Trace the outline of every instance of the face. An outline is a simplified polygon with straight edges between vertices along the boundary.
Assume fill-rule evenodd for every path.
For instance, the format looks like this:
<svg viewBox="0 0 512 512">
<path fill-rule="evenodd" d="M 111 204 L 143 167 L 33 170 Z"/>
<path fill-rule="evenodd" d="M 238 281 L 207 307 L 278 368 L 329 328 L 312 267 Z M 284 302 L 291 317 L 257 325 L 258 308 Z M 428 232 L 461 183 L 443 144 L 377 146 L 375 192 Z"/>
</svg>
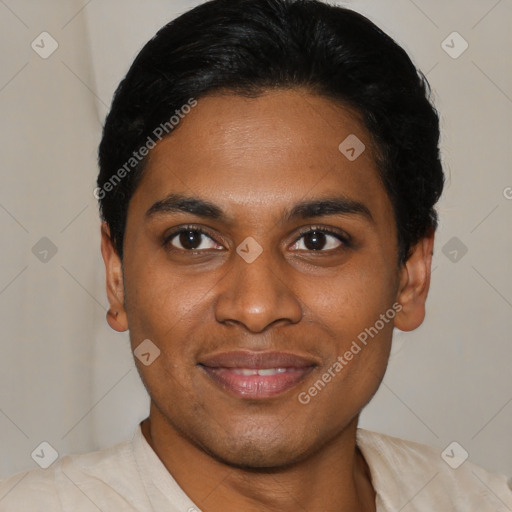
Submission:
<svg viewBox="0 0 512 512">
<path fill-rule="evenodd" d="M 148 367 L 135 359 L 154 406 L 170 428 L 218 459 L 237 466 L 274 467 L 302 460 L 347 429 L 376 391 L 387 366 L 393 326 L 409 331 L 422 323 L 430 264 L 431 238 L 420 243 L 406 265 L 397 265 L 397 234 L 391 203 L 379 178 L 369 135 L 354 113 L 321 97 L 297 90 L 275 91 L 250 99 L 232 95 L 203 97 L 171 136 L 161 141 L 151 152 L 143 178 L 130 202 L 124 244 L 124 274 L 104 226 L 103 247 L 110 304 L 119 314 L 108 321 L 117 330 L 129 329 L 132 349 L 148 338 L 161 352 Z M 343 154 L 338 145 L 352 134 L 367 147 L 356 159 L 359 146 Z M 361 343 L 366 328 L 366 344 Z"/>
</svg>

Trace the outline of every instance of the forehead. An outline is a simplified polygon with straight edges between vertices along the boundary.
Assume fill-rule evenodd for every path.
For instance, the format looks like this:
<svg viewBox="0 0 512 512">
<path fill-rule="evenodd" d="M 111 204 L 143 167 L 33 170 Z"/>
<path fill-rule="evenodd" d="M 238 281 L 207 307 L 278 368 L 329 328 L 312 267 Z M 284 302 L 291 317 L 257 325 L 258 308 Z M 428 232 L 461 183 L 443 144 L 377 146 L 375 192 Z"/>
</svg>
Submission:
<svg viewBox="0 0 512 512">
<path fill-rule="evenodd" d="M 143 178 L 133 198 L 135 205 L 150 208 L 153 202 L 175 193 L 212 199 L 228 208 L 265 206 L 265 209 L 278 209 L 291 202 L 312 198 L 342 194 L 354 200 L 368 202 L 375 208 L 389 211 L 389 201 L 381 182 L 373 154 L 373 144 L 369 133 L 353 111 L 323 97 L 298 90 L 280 90 L 265 93 L 253 99 L 230 94 L 206 96 L 198 100 L 198 105 L 182 120 L 176 131 L 163 140 L 151 151 Z"/>
</svg>

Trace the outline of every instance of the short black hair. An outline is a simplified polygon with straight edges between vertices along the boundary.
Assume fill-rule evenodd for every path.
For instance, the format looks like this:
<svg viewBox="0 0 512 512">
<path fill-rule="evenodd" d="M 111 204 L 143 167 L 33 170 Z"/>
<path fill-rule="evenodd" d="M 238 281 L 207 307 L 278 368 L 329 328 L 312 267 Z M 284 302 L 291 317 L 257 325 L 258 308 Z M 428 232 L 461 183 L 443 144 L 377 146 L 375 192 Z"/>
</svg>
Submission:
<svg viewBox="0 0 512 512">
<path fill-rule="evenodd" d="M 407 261 L 412 246 L 437 228 L 437 214 L 434 207 L 442 192 L 444 179 L 439 153 L 439 117 L 430 99 L 431 91 L 427 80 L 400 46 L 367 18 L 351 10 L 316 0 L 210 0 L 183 14 L 166 25 L 143 47 L 116 91 L 103 130 L 99 151 L 99 173 L 95 195 L 99 199 L 101 217 L 108 224 L 116 252 L 123 258 L 123 241 L 129 202 L 140 180 L 148 157 L 138 154 L 138 149 L 148 146 L 159 126 L 166 126 L 166 136 L 173 134 L 170 117 L 181 112 L 183 107 L 209 93 L 226 91 L 238 95 L 254 97 L 273 89 L 304 88 L 312 93 L 324 96 L 356 111 L 371 135 L 381 178 L 393 206 L 397 228 L 399 264 Z"/>
</svg>

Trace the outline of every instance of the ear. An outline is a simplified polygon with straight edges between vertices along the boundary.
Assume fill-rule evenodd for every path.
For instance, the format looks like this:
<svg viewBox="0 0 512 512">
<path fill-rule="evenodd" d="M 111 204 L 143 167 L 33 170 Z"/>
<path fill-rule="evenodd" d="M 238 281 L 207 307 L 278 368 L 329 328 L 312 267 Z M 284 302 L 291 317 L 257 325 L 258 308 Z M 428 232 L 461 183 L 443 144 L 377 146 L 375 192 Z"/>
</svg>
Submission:
<svg viewBox="0 0 512 512">
<path fill-rule="evenodd" d="M 107 321 L 112 329 L 121 332 L 128 330 L 128 324 L 127 317 L 124 305 L 124 288 L 122 267 L 122 263 L 120 258 L 116 251 L 110 236 L 110 230 L 107 223 L 103 222 L 101 226 L 101 250 L 106 272 L 106 290 L 110 308 L 107 314 Z"/>
<path fill-rule="evenodd" d="M 430 285 L 431 268 L 434 239 L 434 231 L 432 230 L 428 235 L 420 240 L 413 248 L 410 256 L 406 262 L 402 265 L 400 272 L 400 282 L 397 297 L 397 301 L 402 307 L 395 317 L 395 327 L 403 331 L 410 331 L 415 329 L 421 325 L 425 316 L 425 305 Z"/>
</svg>

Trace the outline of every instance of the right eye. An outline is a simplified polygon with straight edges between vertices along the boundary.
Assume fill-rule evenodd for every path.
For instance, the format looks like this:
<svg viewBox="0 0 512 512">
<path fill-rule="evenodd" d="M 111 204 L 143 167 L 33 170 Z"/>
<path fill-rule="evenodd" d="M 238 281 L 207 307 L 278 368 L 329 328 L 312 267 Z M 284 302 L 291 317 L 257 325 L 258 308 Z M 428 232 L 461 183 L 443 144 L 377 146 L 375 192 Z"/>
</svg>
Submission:
<svg viewBox="0 0 512 512">
<path fill-rule="evenodd" d="M 194 227 L 184 227 L 175 231 L 166 237 L 164 242 L 164 246 L 188 252 L 208 250 L 218 250 L 224 248 L 216 243 L 210 235 L 201 229 Z"/>
</svg>

